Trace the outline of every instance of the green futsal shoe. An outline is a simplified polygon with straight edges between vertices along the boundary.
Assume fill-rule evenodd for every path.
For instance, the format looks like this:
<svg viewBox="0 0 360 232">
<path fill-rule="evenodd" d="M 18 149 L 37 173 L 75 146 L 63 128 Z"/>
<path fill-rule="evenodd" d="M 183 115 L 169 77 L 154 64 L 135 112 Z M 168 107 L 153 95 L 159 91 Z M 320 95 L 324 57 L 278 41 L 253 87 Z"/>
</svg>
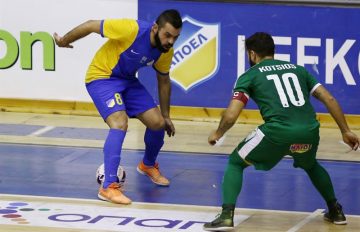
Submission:
<svg viewBox="0 0 360 232">
<path fill-rule="evenodd" d="M 206 223 L 204 224 L 203 229 L 206 231 L 229 231 L 234 229 L 234 224 L 233 220 L 234 216 L 234 207 L 232 204 L 231 206 L 223 205 L 223 209 L 221 214 L 214 220 L 212 222 Z"/>
<path fill-rule="evenodd" d="M 347 223 L 347 221 L 342 209 L 342 206 L 337 202 L 334 203 L 334 204 L 329 207 L 329 211 L 324 214 L 324 220 L 331 222 L 337 225 L 346 225 Z"/>
</svg>

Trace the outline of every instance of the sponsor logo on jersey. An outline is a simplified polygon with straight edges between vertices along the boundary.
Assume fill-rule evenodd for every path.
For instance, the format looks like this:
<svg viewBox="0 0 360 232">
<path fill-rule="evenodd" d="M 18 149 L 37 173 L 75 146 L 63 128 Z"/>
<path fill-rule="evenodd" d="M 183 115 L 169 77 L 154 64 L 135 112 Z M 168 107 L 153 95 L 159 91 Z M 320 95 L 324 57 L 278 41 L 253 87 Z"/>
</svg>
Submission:
<svg viewBox="0 0 360 232">
<path fill-rule="evenodd" d="M 133 49 L 129 50 L 132 51 L 130 52 L 137 55 L 141 53 L 135 52 Z"/>
<path fill-rule="evenodd" d="M 171 67 L 170 76 L 173 82 L 174 82 L 184 90 L 187 91 L 193 87 L 213 77 L 217 72 L 219 64 L 219 34 L 220 24 L 211 24 L 198 21 L 186 15 L 183 19 L 183 25 L 181 35 L 175 44 L 174 49 L 174 54 Z"/>
<path fill-rule="evenodd" d="M 153 65 L 154 61 L 155 60 L 151 60 L 151 61 L 147 63 L 147 66 L 149 66 Z"/>
<path fill-rule="evenodd" d="M 311 149 L 312 145 L 313 144 L 292 144 L 290 147 L 290 151 L 293 153 L 302 153 L 306 152 Z"/>
</svg>

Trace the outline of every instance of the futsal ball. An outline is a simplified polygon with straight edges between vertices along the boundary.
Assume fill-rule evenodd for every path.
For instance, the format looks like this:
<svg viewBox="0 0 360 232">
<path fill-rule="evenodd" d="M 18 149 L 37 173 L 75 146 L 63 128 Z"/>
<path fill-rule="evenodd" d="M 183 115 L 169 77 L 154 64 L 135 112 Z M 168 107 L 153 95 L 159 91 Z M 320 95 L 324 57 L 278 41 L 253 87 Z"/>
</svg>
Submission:
<svg viewBox="0 0 360 232">
<path fill-rule="evenodd" d="M 96 180 L 99 185 L 101 185 L 104 181 L 105 177 L 104 168 L 104 164 L 101 164 L 98 168 L 96 172 Z M 124 184 L 126 179 L 126 175 L 125 171 L 122 166 L 118 165 L 117 176 L 119 181 L 118 182 L 122 187 Z"/>
</svg>

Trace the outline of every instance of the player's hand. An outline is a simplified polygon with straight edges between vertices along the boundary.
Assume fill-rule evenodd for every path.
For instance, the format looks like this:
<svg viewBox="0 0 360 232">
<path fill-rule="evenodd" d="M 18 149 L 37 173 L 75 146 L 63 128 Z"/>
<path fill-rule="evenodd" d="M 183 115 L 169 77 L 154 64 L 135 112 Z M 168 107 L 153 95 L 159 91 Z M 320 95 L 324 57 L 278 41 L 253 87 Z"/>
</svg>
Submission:
<svg viewBox="0 0 360 232">
<path fill-rule="evenodd" d="M 349 145 L 352 149 L 353 150 L 357 150 L 359 146 L 359 139 L 356 134 L 350 131 L 348 132 L 346 132 L 342 134 L 343 140 L 345 143 Z"/>
<path fill-rule="evenodd" d="M 208 143 L 213 146 L 214 145 L 215 145 L 218 140 L 223 136 L 221 135 L 219 135 L 216 130 L 215 130 L 211 132 L 208 138 Z"/>
<path fill-rule="evenodd" d="M 64 41 L 63 37 L 60 36 L 56 33 L 54 33 L 53 36 L 54 39 L 56 44 L 60 47 L 73 48 L 73 46 L 69 44 Z"/>
<path fill-rule="evenodd" d="M 175 135 L 175 128 L 170 118 L 164 118 L 165 120 L 165 130 L 168 136 L 170 137 Z"/>
</svg>

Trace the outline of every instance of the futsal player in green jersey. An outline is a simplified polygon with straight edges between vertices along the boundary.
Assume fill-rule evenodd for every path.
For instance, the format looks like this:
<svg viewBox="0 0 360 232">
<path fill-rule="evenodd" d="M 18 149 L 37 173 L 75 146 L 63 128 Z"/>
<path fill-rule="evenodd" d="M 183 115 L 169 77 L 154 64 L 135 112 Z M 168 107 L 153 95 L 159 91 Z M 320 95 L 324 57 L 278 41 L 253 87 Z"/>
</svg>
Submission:
<svg viewBox="0 0 360 232">
<path fill-rule="evenodd" d="M 275 46 L 272 37 L 268 33 L 259 32 L 246 39 L 245 44 L 251 68 L 238 78 L 234 87 L 232 100 L 222 117 L 217 130 L 210 134 L 208 141 L 212 146 L 233 126 L 250 97 L 254 100 L 258 107 L 265 123 L 259 126 L 254 132 L 249 134 L 232 152 L 224 175 L 222 186 L 223 205 L 221 214 L 214 220 L 204 225 L 204 229 L 208 231 L 225 231 L 233 228 L 233 219 L 236 202 L 242 186 L 243 170 L 253 164 L 256 170 L 271 170 L 285 155 L 290 155 L 294 160 L 294 167 L 301 168 L 307 173 L 313 184 L 326 202 L 328 207 L 328 211 L 323 218 L 336 224 L 347 224 L 346 219 L 343 213 L 341 205 L 337 202 L 332 183 L 328 173 L 316 160 L 316 154 L 319 142 L 319 123 L 316 119 L 315 113 L 309 99 L 311 95 L 321 101 L 327 108 L 331 115 L 335 120 L 342 134 L 343 141 L 354 150 L 358 150 L 359 142 L 357 135 L 350 131 L 343 113 L 335 98 L 312 76 L 301 66 L 274 59 Z"/>
</svg>

